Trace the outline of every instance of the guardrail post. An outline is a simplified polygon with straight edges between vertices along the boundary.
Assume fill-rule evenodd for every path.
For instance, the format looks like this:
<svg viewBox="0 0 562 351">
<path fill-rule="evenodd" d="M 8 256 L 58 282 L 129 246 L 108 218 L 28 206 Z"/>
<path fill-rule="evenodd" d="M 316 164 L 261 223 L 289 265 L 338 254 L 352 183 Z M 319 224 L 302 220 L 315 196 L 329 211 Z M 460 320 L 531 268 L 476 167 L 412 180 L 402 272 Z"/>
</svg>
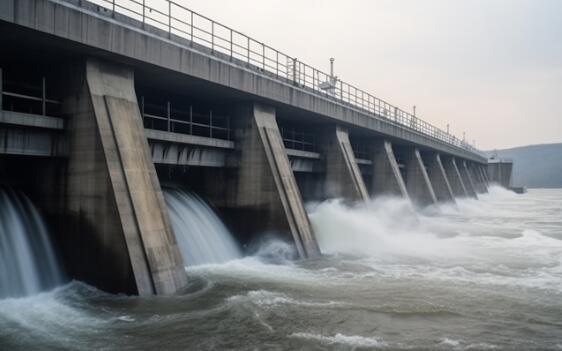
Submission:
<svg viewBox="0 0 562 351">
<path fill-rule="evenodd" d="M 167 131 L 170 132 L 171 130 L 171 102 L 169 101 L 167 101 Z"/>
<path fill-rule="evenodd" d="M 297 83 L 297 59 L 295 58 L 293 58 L 293 82 L 296 83 Z"/>
<path fill-rule="evenodd" d="M 266 68 L 266 49 L 265 44 L 262 43 L 262 62 L 264 72 Z"/>
<path fill-rule="evenodd" d="M 115 18 L 115 0 L 112 0 L 112 17 Z"/>
<path fill-rule="evenodd" d="M 230 30 L 230 56 L 232 60 L 233 57 L 233 32 L 231 28 Z"/>
<path fill-rule="evenodd" d="M 247 37 L 247 61 L 249 65 L 250 62 L 250 39 L 251 38 Z"/>
<path fill-rule="evenodd" d="M 214 51 L 214 41 L 215 37 L 214 32 L 214 26 L 215 22 L 213 20 L 211 23 L 211 48 L 213 53 Z"/>
<path fill-rule="evenodd" d="M 192 11 L 190 11 L 190 28 L 191 46 L 193 46 L 194 36 L 194 22 L 193 24 L 194 19 L 194 15 Z"/>
<path fill-rule="evenodd" d="M 146 0 L 143 0 L 142 3 L 142 25 L 144 30 L 145 26 L 145 20 L 146 16 L 145 14 L 146 8 L 146 3 L 145 5 Z"/>
<path fill-rule="evenodd" d="M 45 116 L 46 114 L 46 79 L 43 75 L 42 80 L 42 115 Z"/>
<path fill-rule="evenodd" d="M 3 110 L 3 72 L 1 66 L 0 69 L 0 110 Z"/>
<path fill-rule="evenodd" d="M 210 126 L 209 124 L 210 132 L 210 138 L 214 137 L 213 136 L 213 120 L 212 116 L 213 118 L 212 110 L 210 110 Z"/>
<path fill-rule="evenodd" d="M 173 37 L 172 36 L 172 27 L 171 23 L 172 19 L 172 2 L 170 1 L 168 1 L 168 24 L 169 38 Z"/>
</svg>

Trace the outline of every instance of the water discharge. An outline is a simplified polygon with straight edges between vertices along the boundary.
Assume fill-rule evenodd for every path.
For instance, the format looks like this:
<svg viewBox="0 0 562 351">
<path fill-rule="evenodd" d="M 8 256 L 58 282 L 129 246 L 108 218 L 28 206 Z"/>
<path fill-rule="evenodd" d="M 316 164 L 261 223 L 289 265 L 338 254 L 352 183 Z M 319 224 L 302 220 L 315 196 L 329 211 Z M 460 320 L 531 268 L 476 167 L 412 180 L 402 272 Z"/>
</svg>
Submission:
<svg viewBox="0 0 562 351">
<path fill-rule="evenodd" d="M 185 265 L 187 266 L 216 263 L 223 263 L 241 257 L 241 252 L 237 244 L 228 230 L 211 208 L 200 198 L 196 195 L 177 189 L 169 189 L 164 191 L 165 198 L 169 211 L 171 222 Z"/>
<path fill-rule="evenodd" d="M 46 226 L 37 209 L 25 195 L 9 189 L 0 189 L 0 298 L 25 296 L 37 293 L 45 289 L 54 287 L 62 282 L 62 277 L 55 254 L 51 245 Z"/>
<path fill-rule="evenodd" d="M 317 260 L 287 261 L 292 249 L 282 242 L 267 243 L 256 255 L 223 262 L 187 266 L 190 286 L 183 296 L 144 298 L 107 295 L 83 284 L 74 282 L 49 292 L 26 298 L 0 300 L 0 343 L 8 349 L 83 350 L 97 349 L 120 350 L 156 349 L 187 350 L 558 350 L 562 349 L 562 190 L 533 190 L 520 196 L 493 187 L 489 195 L 482 195 L 480 200 L 461 199 L 456 206 L 445 205 L 416 212 L 405 202 L 396 198 L 377 199 L 367 205 L 350 208 L 337 201 L 310 205 L 310 215 L 325 256 Z"/>
</svg>

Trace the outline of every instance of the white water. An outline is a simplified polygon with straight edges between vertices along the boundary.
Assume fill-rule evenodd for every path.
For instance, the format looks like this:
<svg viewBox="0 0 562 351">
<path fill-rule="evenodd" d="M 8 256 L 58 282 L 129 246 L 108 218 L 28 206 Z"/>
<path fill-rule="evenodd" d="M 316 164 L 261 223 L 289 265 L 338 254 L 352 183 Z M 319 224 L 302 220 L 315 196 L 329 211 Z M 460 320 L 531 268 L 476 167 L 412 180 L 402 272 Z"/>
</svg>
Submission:
<svg viewBox="0 0 562 351">
<path fill-rule="evenodd" d="M 46 226 L 37 210 L 28 198 L 24 195 L 11 190 L 0 190 L 0 298 L 25 296 L 37 293 L 47 288 L 54 287 L 62 282 L 62 278 L 53 249 L 50 242 Z"/>
<path fill-rule="evenodd" d="M 187 266 L 216 263 L 221 263 L 241 257 L 241 252 L 237 244 L 234 240 L 231 234 L 211 208 L 201 199 L 197 196 L 181 190 L 173 189 L 163 191 L 169 211 L 171 221 L 175 234 L 185 265 Z"/>
<path fill-rule="evenodd" d="M 493 187 L 490 194 L 480 196 L 480 200 L 459 200 L 457 206 L 442 206 L 417 213 L 401 199 L 378 199 L 366 206 L 350 208 L 334 200 L 311 207 L 310 213 L 324 256 L 316 260 L 288 261 L 293 249 L 283 242 L 267 242 L 256 255 L 214 264 L 203 264 L 187 268 L 190 285 L 184 296 L 144 298 L 107 295 L 76 282 L 53 291 L 22 299 L 0 300 L 0 346 L 16 350 L 43 349 L 47 350 L 76 349 L 138 350 L 143 349 L 252 350 L 256 347 L 268 350 L 562 350 L 562 190 L 533 190 L 521 196 Z"/>
</svg>

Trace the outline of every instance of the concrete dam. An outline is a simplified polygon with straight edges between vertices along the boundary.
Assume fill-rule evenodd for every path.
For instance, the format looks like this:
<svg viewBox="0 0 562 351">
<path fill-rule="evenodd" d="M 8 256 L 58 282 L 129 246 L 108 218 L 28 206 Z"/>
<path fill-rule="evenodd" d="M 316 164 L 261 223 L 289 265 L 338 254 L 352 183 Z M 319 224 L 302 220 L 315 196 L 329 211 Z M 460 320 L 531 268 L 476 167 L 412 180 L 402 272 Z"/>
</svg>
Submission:
<svg viewBox="0 0 562 351">
<path fill-rule="evenodd" d="M 45 217 L 33 227 L 44 238 L 47 228 L 52 244 L 20 242 L 0 226 L 0 234 L 8 237 L 12 247 L 29 246 L 29 256 L 49 256 L 54 249 L 68 278 L 79 279 L 106 291 L 140 295 L 173 294 L 187 286 L 184 264 L 202 263 L 200 251 L 221 252 L 220 257 L 235 257 L 263 235 L 274 235 L 292 244 L 299 258 L 314 258 L 321 254 L 304 204 L 338 197 L 354 204 L 379 196 L 394 195 L 409 198 L 414 205 L 422 207 L 486 193 L 491 182 L 486 157 L 468 143 L 336 77 L 308 65 L 269 46 L 173 2 L 157 8 L 144 1 L 26 0 L 0 0 L 0 206 L 0 217 L 13 228 L 25 226 L 14 219 L 23 210 L 20 204 L 29 202 L 27 213 L 37 206 Z M 208 249 L 209 241 L 198 242 L 210 229 L 220 234 Z M 501 183 L 509 183 L 510 168 L 501 174 Z M 190 215 L 199 214 L 209 220 L 200 223 Z"/>
</svg>

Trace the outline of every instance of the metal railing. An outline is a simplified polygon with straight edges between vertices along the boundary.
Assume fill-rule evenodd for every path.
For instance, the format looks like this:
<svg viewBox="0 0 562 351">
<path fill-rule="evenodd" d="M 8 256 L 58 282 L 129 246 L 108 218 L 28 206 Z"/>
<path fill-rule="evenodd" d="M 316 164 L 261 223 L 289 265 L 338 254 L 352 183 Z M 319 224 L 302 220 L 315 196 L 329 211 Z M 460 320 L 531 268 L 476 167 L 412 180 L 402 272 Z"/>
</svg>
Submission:
<svg viewBox="0 0 562 351">
<path fill-rule="evenodd" d="M 104 7 L 113 18 L 118 13 L 140 21 L 143 27 L 150 26 L 163 30 L 170 39 L 176 37 L 189 40 L 191 45 L 198 44 L 210 49 L 213 54 L 224 55 L 237 64 L 241 64 L 319 95 L 360 110 L 375 117 L 428 136 L 445 143 L 479 154 L 478 150 L 470 144 L 395 106 L 333 76 L 302 62 L 244 34 L 187 8 L 180 4 L 170 0 L 89 0 L 88 2 Z"/>
<path fill-rule="evenodd" d="M 231 140 L 232 136 L 230 125 L 230 116 L 215 113 L 210 108 L 204 112 L 196 111 L 192 104 L 185 108 L 178 108 L 172 107 L 171 101 L 167 101 L 163 104 L 149 102 L 144 96 L 140 96 L 140 108 L 144 123 L 145 128 L 204 137 L 227 140 Z"/>
<path fill-rule="evenodd" d="M 61 103 L 60 101 L 48 97 L 47 92 L 47 80 L 45 76 L 37 77 L 36 81 L 29 82 L 18 80 L 8 80 L 4 78 L 5 72 L 0 67 L 0 110 L 26 113 L 47 116 L 59 116 Z"/>
<path fill-rule="evenodd" d="M 280 131 L 285 147 L 288 149 L 290 149 L 311 152 L 318 152 L 317 145 L 316 136 L 312 133 L 307 132 L 298 130 L 295 128 L 291 128 L 280 126 Z"/>
</svg>

